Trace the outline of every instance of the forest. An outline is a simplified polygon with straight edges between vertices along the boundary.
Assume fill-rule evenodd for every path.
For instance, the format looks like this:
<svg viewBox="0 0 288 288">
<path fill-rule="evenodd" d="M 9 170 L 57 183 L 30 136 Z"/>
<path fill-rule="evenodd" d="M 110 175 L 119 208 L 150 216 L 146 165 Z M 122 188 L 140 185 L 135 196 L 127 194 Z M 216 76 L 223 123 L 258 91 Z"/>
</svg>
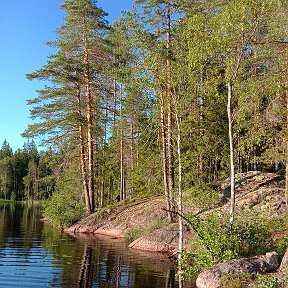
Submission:
<svg viewBox="0 0 288 288">
<path fill-rule="evenodd" d="M 33 141 L 14 154 L 6 141 L 1 148 L 1 163 L 9 169 L 1 169 L 1 194 L 3 198 L 29 198 L 42 199 L 50 197 L 55 190 L 62 194 L 73 187 L 80 198 L 85 200 L 86 213 L 90 214 L 98 207 L 111 203 L 119 195 L 120 199 L 166 195 L 168 211 L 172 210 L 178 182 L 184 191 L 193 187 L 203 191 L 216 189 L 221 181 L 234 173 L 252 170 L 273 171 L 284 175 L 287 171 L 287 109 L 288 105 L 287 86 L 287 1 L 193 1 L 136 1 L 133 10 L 122 13 L 122 17 L 110 26 L 105 18 L 107 14 L 94 1 L 82 0 L 66 0 L 61 7 L 66 13 L 65 22 L 57 31 L 57 38 L 47 43 L 55 50 L 43 67 L 27 75 L 27 79 L 43 79 L 46 86 L 38 92 L 38 98 L 28 100 L 34 124 L 30 125 L 23 134 L 28 139 L 39 138 L 47 151 L 39 154 Z"/>
</svg>

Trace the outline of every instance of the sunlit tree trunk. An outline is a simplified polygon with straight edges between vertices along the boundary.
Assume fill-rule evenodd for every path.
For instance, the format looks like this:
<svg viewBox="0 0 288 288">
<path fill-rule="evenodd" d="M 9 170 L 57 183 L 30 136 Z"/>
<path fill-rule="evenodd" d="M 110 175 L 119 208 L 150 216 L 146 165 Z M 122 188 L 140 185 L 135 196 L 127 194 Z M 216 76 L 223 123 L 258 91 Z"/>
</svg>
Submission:
<svg viewBox="0 0 288 288">
<path fill-rule="evenodd" d="M 123 88 L 121 83 L 120 88 L 120 199 L 123 200 L 126 198 L 125 187 L 125 164 L 124 145 L 124 129 L 123 124 L 124 126 L 123 111 Z"/>
<path fill-rule="evenodd" d="M 84 136 L 82 120 L 81 101 L 81 88 L 79 84 L 76 84 L 77 94 L 77 100 L 78 106 L 77 111 L 78 109 L 79 125 L 78 131 L 79 135 L 79 139 L 80 157 L 80 166 L 82 178 L 82 182 L 86 209 L 87 214 L 91 214 L 92 211 L 91 208 L 87 180 L 86 166 L 85 155 L 85 151 Z"/>
<path fill-rule="evenodd" d="M 166 201 L 166 206 L 168 213 L 168 217 L 171 222 L 173 218 L 172 213 L 171 200 L 169 191 L 168 176 L 168 165 L 167 161 L 168 157 L 167 154 L 167 145 L 166 147 L 167 140 L 166 136 L 165 115 L 165 105 L 163 92 L 161 88 L 160 89 L 160 97 L 159 101 L 160 111 L 160 119 L 161 133 L 162 153 L 163 176 L 164 186 L 164 190 Z"/>
<path fill-rule="evenodd" d="M 106 96 L 105 111 L 103 127 L 103 149 L 102 147 L 103 154 L 102 173 L 101 172 L 102 182 L 101 186 L 100 203 L 100 207 L 103 207 L 104 203 L 105 185 L 105 164 L 106 150 L 107 132 L 108 113 L 108 96 Z"/>
<path fill-rule="evenodd" d="M 134 130 L 133 117 L 131 114 L 130 119 L 130 187 L 130 195 L 133 195 L 133 191 L 134 187 L 133 183 L 134 171 Z"/>
<path fill-rule="evenodd" d="M 116 79 L 113 79 L 113 116 L 112 129 L 113 127 L 112 131 L 113 131 L 115 126 L 116 120 L 116 113 L 117 105 L 116 107 L 117 103 L 117 83 Z"/>
<path fill-rule="evenodd" d="M 234 152 L 233 141 L 232 120 L 232 110 L 231 106 L 232 94 L 232 84 L 230 80 L 227 85 L 228 91 L 227 112 L 228 118 L 229 132 L 229 139 L 230 159 L 230 179 L 231 193 L 231 197 L 230 202 L 231 200 L 230 213 L 230 228 L 231 230 L 234 223 L 235 202 L 235 179 L 234 158 Z"/>
<path fill-rule="evenodd" d="M 168 163 L 168 183 L 169 187 L 168 191 L 170 200 L 170 204 L 173 211 L 175 209 L 174 204 L 174 191 L 175 187 L 174 172 L 174 166 L 173 131 L 173 125 L 172 102 L 171 78 L 171 5 L 170 0 L 166 0 L 166 24 L 167 28 L 166 49 L 166 55 L 167 83 L 167 141 Z M 172 219 L 174 216 L 172 213 Z"/>
<path fill-rule="evenodd" d="M 182 168 L 181 147 L 181 125 L 179 117 L 177 113 L 176 112 L 176 116 L 177 132 L 177 141 L 178 163 L 178 172 L 179 176 L 178 185 L 178 226 L 179 230 L 178 251 L 178 270 L 179 284 L 179 288 L 183 288 L 183 273 L 182 264 L 183 244 L 184 239 L 183 236 L 183 221 L 182 217 L 183 213 L 183 209 L 182 196 L 183 196 L 182 189 Z"/>
<path fill-rule="evenodd" d="M 86 19 L 84 15 L 83 20 L 83 36 L 84 56 L 83 60 L 84 68 L 84 78 L 85 88 L 86 108 L 87 130 L 87 142 L 88 154 L 87 152 L 88 160 L 88 185 L 90 202 L 91 212 L 94 212 L 95 208 L 95 203 L 94 196 L 95 198 L 94 179 L 94 166 L 93 135 L 93 131 L 92 108 L 92 102 L 91 87 L 89 63 L 89 56 L 87 38 L 87 34 Z"/>
</svg>

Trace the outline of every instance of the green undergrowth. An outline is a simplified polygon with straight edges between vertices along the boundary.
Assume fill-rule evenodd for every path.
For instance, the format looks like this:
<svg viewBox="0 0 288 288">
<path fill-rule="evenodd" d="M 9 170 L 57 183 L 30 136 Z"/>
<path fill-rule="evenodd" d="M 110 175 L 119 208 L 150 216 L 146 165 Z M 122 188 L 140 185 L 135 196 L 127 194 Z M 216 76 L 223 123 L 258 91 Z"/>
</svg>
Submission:
<svg viewBox="0 0 288 288">
<path fill-rule="evenodd" d="M 160 219 L 155 219 L 148 221 L 147 225 L 139 227 L 130 227 L 126 233 L 126 237 L 125 237 L 127 241 L 131 242 L 139 238 L 165 226 L 168 225 L 168 221 L 164 221 Z"/>
<path fill-rule="evenodd" d="M 242 274 L 232 275 L 224 275 L 221 279 L 221 288 L 242 288 L 243 286 L 243 284 L 248 285 L 255 277 L 255 276 L 250 274 L 244 273 L 240 273 Z M 245 286 L 247 287 L 249 286 Z"/>
<path fill-rule="evenodd" d="M 275 275 L 271 274 L 251 274 L 241 273 L 243 274 L 231 275 L 224 275 L 221 279 L 221 284 L 220 288 L 245 288 L 243 287 L 250 288 L 287 288 L 288 282 L 288 278 L 284 276 L 284 278 L 280 282 Z"/>
<path fill-rule="evenodd" d="M 60 228 L 65 228 L 70 226 L 80 219 L 84 212 L 85 211 L 83 206 L 82 201 L 79 201 L 78 193 L 69 192 L 63 191 L 56 191 L 50 199 L 44 206 L 44 215 L 48 218 L 50 223 L 54 226 Z"/>
<path fill-rule="evenodd" d="M 196 185 L 192 187 L 184 192 L 184 201 L 182 202 L 186 203 L 186 206 L 193 207 L 197 208 L 201 210 L 214 208 L 220 204 L 220 197 L 219 199 L 220 192 L 220 188 L 217 186 L 209 184 L 203 184 L 201 185 Z"/>
<path fill-rule="evenodd" d="M 189 278 L 194 277 L 202 270 L 210 267 L 225 260 L 241 257 L 246 257 L 263 254 L 270 251 L 276 251 L 282 255 L 288 246 L 288 239 L 284 238 L 280 240 L 274 241 L 270 237 L 274 232 L 287 224 L 286 219 L 283 223 L 283 218 L 272 218 L 259 211 L 245 211 L 237 216 L 232 231 L 229 228 L 228 216 L 221 217 L 214 214 L 209 215 L 204 221 L 196 216 L 190 216 L 190 221 L 195 231 L 196 236 L 189 245 L 190 248 L 184 253 L 183 262 L 184 272 L 185 276 Z M 191 261 L 194 265 L 190 265 Z"/>
</svg>

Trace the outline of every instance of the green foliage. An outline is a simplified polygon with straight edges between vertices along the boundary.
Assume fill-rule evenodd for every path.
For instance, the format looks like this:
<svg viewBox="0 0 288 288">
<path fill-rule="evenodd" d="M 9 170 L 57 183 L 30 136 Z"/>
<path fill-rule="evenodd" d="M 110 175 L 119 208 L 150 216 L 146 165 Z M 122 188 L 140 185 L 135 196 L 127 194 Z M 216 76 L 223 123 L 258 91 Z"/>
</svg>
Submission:
<svg viewBox="0 0 288 288">
<path fill-rule="evenodd" d="M 68 227 L 78 220 L 85 213 L 83 200 L 79 192 L 81 188 L 81 183 L 76 177 L 78 169 L 74 166 L 78 164 L 72 162 L 60 176 L 57 183 L 56 191 L 45 205 L 44 214 L 54 226 L 62 228 Z"/>
<path fill-rule="evenodd" d="M 53 195 L 45 205 L 44 211 L 44 215 L 48 218 L 50 223 L 55 226 L 60 228 L 64 228 L 70 226 L 78 220 L 84 213 L 84 208 L 82 203 L 79 198 L 78 192 L 73 191 L 56 191 Z"/>
<path fill-rule="evenodd" d="M 271 239 L 269 239 L 269 222 L 266 217 L 256 212 L 255 213 L 251 212 L 244 212 L 238 218 L 235 224 L 234 229 L 238 236 L 238 245 L 239 255 L 244 256 L 249 256 L 263 254 L 271 250 L 273 246 Z"/>
<path fill-rule="evenodd" d="M 186 275 L 192 275 L 207 267 L 210 267 L 215 264 L 222 261 L 236 257 L 238 254 L 238 243 L 239 235 L 229 230 L 229 226 L 225 223 L 219 221 L 217 217 L 212 213 L 206 220 L 202 220 L 196 217 L 194 217 L 190 220 L 195 230 L 197 235 L 194 244 L 193 251 L 189 251 L 186 253 L 184 253 L 183 261 L 183 265 Z M 194 262 L 192 267 L 187 266 L 187 260 L 190 258 L 194 258 Z"/>
<path fill-rule="evenodd" d="M 262 275 L 258 274 L 255 283 L 250 287 L 253 288 L 281 288 L 281 286 L 277 280 L 277 278 L 273 275 Z"/>
<path fill-rule="evenodd" d="M 159 229 L 168 224 L 167 221 L 164 221 L 160 219 L 157 219 L 150 221 L 146 227 L 146 231 L 149 232 Z"/>
<path fill-rule="evenodd" d="M 164 226 L 167 225 L 167 221 L 158 219 L 153 219 L 147 222 L 145 226 L 129 228 L 126 234 L 126 238 L 131 242 L 155 230 L 159 229 Z"/>
<path fill-rule="evenodd" d="M 131 229 L 130 227 L 126 233 L 126 239 L 131 242 L 139 238 L 145 234 L 145 229 L 143 228 L 131 227 Z"/>
<path fill-rule="evenodd" d="M 243 273 L 244 274 L 230 275 L 224 275 L 221 279 L 221 288 L 241 288 L 243 287 L 243 283 L 248 283 L 251 281 L 252 275 Z"/>
<path fill-rule="evenodd" d="M 203 269 L 214 265 L 225 260 L 234 258 L 237 256 L 250 256 L 265 253 L 270 250 L 273 245 L 272 241 L 268 238 L 269 230 L 269 226 L 259 217 L 242 217 L 243 221 L 235 223 L 231 232 L 227 219 L 217 218 L 214 214 L 210 214 L 206 220 L 202 220 L 197 217 L 193 216 L 190 220 L 197 236 L 193 244 L 192 243 L 193 248 L 184 253 L 183 264 L 186 276 L 191 277 Z M 192 258 L 193 264 L 192 266 L 187 264 Z"/>
<path fill-rule="evenodd" d="M 186 199 L 187 197 L 187 201 L 184 201 L 187 205 L 201 209 L 207 209 L 212 208 L 218 205 L 220 200 L 219 195 L 220 195 L 220 191 L 216 189 L 212 186 L 209 184 L 204 184 L 200 185 L 196 185 L 191 188 L 184 193 Z"/>
</svg>

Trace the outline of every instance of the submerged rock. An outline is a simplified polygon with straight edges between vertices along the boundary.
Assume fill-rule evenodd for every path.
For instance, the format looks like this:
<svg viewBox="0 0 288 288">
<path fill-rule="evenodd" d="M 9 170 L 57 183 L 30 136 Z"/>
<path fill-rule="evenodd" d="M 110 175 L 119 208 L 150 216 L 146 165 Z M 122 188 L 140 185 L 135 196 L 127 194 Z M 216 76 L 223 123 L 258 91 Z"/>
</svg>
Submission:
<svg viewBox="0 0 288 288">
<path fill-rule="evenodd" d="M 269 252 L 264 255 L 247 258 L 228 260 L 215 266 L 200 273 L 197 279 L 196 284 L 198 288 L 217 288 L 221 287 L 221 278 L 225 275 L 233 275 L 247 273 L 245 274 L 262 273 L 266 273 L 273 272 L 277 270 L 279 266 L 279 257 L 278 253 L 274 252 Z"/>
</svg>

